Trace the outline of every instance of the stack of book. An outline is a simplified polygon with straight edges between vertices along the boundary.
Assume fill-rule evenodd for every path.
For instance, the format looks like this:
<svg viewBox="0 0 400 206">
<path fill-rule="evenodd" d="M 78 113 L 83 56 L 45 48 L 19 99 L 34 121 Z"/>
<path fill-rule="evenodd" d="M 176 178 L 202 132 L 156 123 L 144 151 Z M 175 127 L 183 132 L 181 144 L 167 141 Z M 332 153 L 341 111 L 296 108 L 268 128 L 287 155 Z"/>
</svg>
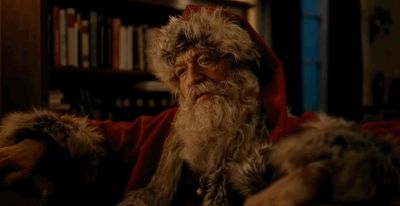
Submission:
<svg viewBox="0 0 400 206">
<path fill-rule="evenodd" d="M 70 111 L 71 109 L 71 105 L 68 103 L 63 102 L 64 94 L 62 91 L 58 90 L 50 90 L 49 93 L 49 98 L 48 105 L 50 110 L 55 111 L 61 113 L 65 113 Z"/>
</svg>

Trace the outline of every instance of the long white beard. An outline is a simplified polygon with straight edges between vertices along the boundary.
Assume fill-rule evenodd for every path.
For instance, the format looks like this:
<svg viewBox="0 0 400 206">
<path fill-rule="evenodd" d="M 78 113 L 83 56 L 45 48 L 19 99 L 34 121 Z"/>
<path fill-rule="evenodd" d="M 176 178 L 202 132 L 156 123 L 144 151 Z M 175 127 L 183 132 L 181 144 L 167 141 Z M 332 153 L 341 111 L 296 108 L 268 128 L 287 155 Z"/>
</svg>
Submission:
<svg viewBox="0 0 400 206">
<path fill-rule="evenodd" d="M 235 158 L 242 149 L 245 150 L 250 148 L 244 148 L 238 149 L 246 142 L 255 137 L 256 128 L 260 129 L 260 118 L 258 96 L 259 87 L 255 76 L 250 72 L 246 70 L 241 70 L 240 73 L 219 85 L 207 82 L 193 89 L 192 94 L 193 97 L 206 91 L 210 91 L 213 95 L 195 102 L 195 99 L 188 99 L 182 103 L 174 124 L 176 134 L 184 144 L 181 153 L 181 158 L 185 160 L 195 171 L 202 172 L 209 172 L 215 169 L 227 158 Z M 242 85 L 246 85 L 245 89 Z"/>
</svg>

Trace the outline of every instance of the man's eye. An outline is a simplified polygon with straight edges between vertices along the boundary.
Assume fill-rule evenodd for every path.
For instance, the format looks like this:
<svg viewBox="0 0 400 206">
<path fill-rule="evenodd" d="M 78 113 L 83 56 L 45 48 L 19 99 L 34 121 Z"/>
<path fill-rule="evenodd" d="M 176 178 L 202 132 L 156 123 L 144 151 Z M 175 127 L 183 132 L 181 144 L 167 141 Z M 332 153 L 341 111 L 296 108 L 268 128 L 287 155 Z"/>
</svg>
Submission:
<svg viewBox="0 0 400 206">
<path fill-rule="evenodd" d="M 211 64 L 214 63 L 214 59 L 208 56 L 202 56 L 197 59 L 199 60 L 197 60 L 199 65 L 201 65 L 206 66 Z"/>
<path fill-rule="evenodd" d="M 182 68 L 178 68 L 176 71 L 176 75 L 179 79 L 180 78 L 186 73 L 187 69 L 183 67 Z"/>
</svg>

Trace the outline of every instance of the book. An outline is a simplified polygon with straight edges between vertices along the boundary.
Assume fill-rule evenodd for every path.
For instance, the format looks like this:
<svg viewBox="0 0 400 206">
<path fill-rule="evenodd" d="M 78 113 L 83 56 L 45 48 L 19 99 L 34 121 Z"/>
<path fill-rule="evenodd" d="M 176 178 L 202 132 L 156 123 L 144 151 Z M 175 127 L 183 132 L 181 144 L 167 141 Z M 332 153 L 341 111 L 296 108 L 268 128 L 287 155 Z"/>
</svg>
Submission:
<svg viewBox="0 0 400 206">
<path fill-rule="evenodd" d="M 120 66 L 120 37 L 121 19 L 119 18 L 114 18 L 112 21 L 112 69 L 114 70 L 118 70 Z"/>
<path fill-rule="evenodd" d="M 89 37 L 89 21 L 85 19 L 82 19 L 81 22 L 81 34 L 80 32 L 81 38 L 81 42 L 80 46 L 81 54 L 81 67 L 84 68 L 89 68 L 90 66 L 90 60 Z"/>
<path fill-rule="evenodd" d="M 73 8 L 67 8 L 66 13 L 67 39 L 67 65 L 69 66 L 78 67 L 78 31 L 76 17 L 75 9 Z"/>
<path fill-rule="evenodd" d="M 77 52 L 76 56 L 77 62 L 78 67 L 82 68 L 82 64 L 81 55 L 82 57 L 81 50 L 81 44 L 82 40 L 81 38 L 82 22 L 82 18 L 80 13 L 77 13 L 76 16 L 76 20 L 77 34 L 76 32 L 77 38 L 77 43 L 76 48 Z"/>
<path fill-rule="evenodd" d="M 49 61 L 49 65 L 54 65 L 53 47 L 53 28 L 52 13 L 51 13 L 47 15 L 47 32 L 46 36 L 47 42 L 46 40 L 47 46 L 47 53 Z"/>
<path fill-rule="evenodd" d="M 67 33 L 66 28 L 66 10 L 64 9 L 60 9 L 59 12 L 59 31 L 60 35 L 59 58 L 59 65 L 62 66 L 66 66 L 67 64 Z"/>
<path fill-rule="evenodd" d="M 133 26 L 131 25 L 129 26 L 127 26 L 126 35 L 126 59 L 126 66 L 127 70 L 133 71 Z"/>
<path fill-rule="evenodd" d="M 97 32 L 98 36 L 97 43 L 98 55 L 97 53 L 98 59 L 98 66 L 102 68 L 104 68 L 106 65 L 106 47 L 105 49 L 106 43 L 106 21 L 105 16 L 99 13 L 98 12 L 97 19 Z"/>
<path fill-rule="evenodd" d="M 138 66 L 139 70 L 143 71 L 146 70 L 145 50 L 146 46 L 145 42 L 146 42 L 145 38 L 146 28 L 147 30 L 147 25 L 139 25 L 137 28 L 137 42 L 138 62 Z"/>
<path fill-rule="evenodd" d="M 133 87 L 138 90 L 152 92 L 169 92 L 169 90 L 165 87 L 163 83 L 157 80 L 150 80 L 148 81 L 142 81 L 134 83 Z"/>
<path fill-rule="evenodd" d="M 63 102 L 64 94 L 61 90 L 51 90 L 49 91 L 48 108 L 51 110 L 56 112 L 65 113 L 69 112 L 71 109 L 71 104 L 69 103 Z"/>
<path fill-rule="evenodd" d="M 49 93 L 48 103 L 51 105 L 52 104 L 61 104 L 64 97 L 64 93 L 62 91 L 58 90 L 50 90 Z"/>
<path fill-rule="evenodd" d="M 106 17 L 105 26 L 105 31 L 106 29 L 105 36 L 105 48 L 106 54 L 105 61 L 105 65 L 107 68 L 111 68 L 112 66 L 112 18 L 110 17 Z"/>
<path fill-rule="evenodd" d="M 138 28 L 137 26 L 133 26 L 132 37 L 132 56 L 133 70 L 140 70 L 139 67 L 139 57 L 138 52 L 139 49 L 138 44 Z"/>
<path fill-rule="evenodd" d="M 53 61 L 53 65 L 58 66 L 60 65 L 60 22 L 60 8 L 56 6 L 55 5 L 52 9 L 52 41 L 53 39 L 52 44 L 53 50 L 52 48 Z"/>
<path fill-rule="evenodd" d="M 67 103 L 57 103 L 55 104 L 49 104 L 49 109 L 56 112 L 63 113 L 67 113 L 72 109 L 71 104 Z"/>
<path fill-rule="evenodd" d="M 152 71 L 154 67 L 158 66 L 157 63 L 152 61 L 152 57 L 150 53 L 151 52 L 149 49 L 149 45 L 153 44 L 153 43 L 155 40 L 157 33 L 156 28 L 152 28 L 150 27 L 146 29 L 145 39 L 146 43 L 145 60 L 146 69 L 149 71 Z"/>
<path fill-rule="evenodd" d="M 90 63 L 92 68 L 97 68 L 98 66 L 98 62 L 97 58 L 98 54 L 98 50 L 97 46 L 98 42 L 97 43 L 98 35 L 97 25 L 98 13 L 95 11 L 90 11 L 89 16 L 89 31 L 90 39 L 89 37 L 90 43 Z"/>
<path fill-rule="evenodd" d="M 119 35 L 120 33 L 119 42 L 119 62 L 118 69 L 121 70 L 126 70 L 127 66 L 127 41 L 126 43 L 127 37 L 126 39 L 127 33 L 127 27 L 122 25 L 120 27 Z"/>
</svg>

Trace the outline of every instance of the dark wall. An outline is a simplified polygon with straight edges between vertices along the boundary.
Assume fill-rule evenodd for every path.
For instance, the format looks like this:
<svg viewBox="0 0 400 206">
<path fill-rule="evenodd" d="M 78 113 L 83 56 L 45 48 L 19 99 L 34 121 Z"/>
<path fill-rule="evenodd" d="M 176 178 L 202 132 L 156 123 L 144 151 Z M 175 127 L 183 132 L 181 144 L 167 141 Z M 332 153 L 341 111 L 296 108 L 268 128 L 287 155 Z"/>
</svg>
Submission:
<svg viewBox="0 0 400 206">
<path fill-rule="evenodd" d="M 359 0 L 338 1 L 332 0 L 329 3 L 329 28 L 328 63 L 328 113 L 333 115 L 340 116 L 350 119 L 360 120 L 362 113 L 362 68 L 361 45 L 360 10 Z"/>
<path fill-rule="evenodd" d="M 273 50 L 282 62 L 284 67 L 288 106 L 290 107 L 293 114 L 298 115 L 302 114 L 301 87 L 301 55 L 300 51 L 301 17 L 301 9 L 300 1 L 286 0 L 270 1 L 271 15 L 272 45 Z"/>
<path fill-rule="evenodd" d="M 328 25 L 329 29 L 328 40 L 328 76 L 327 113 L 334 115 L 357 120 L 361 119 L 362 113 L 362 70 L 361 47 L 360 12 L 359 0 L 353 0 L 341 1 L 329 0 L 329 20 Z M 283 63 L 285 71 L 285 75 L 288 106 L 292 108 L 292 112 L 296 115 L 301 115 L 302 111 L 301 72 L 301 1 L 281 0 L 279 1 L 270 1 L 271 11 L 272 46 L 274 51 Z"/>
</svg>

